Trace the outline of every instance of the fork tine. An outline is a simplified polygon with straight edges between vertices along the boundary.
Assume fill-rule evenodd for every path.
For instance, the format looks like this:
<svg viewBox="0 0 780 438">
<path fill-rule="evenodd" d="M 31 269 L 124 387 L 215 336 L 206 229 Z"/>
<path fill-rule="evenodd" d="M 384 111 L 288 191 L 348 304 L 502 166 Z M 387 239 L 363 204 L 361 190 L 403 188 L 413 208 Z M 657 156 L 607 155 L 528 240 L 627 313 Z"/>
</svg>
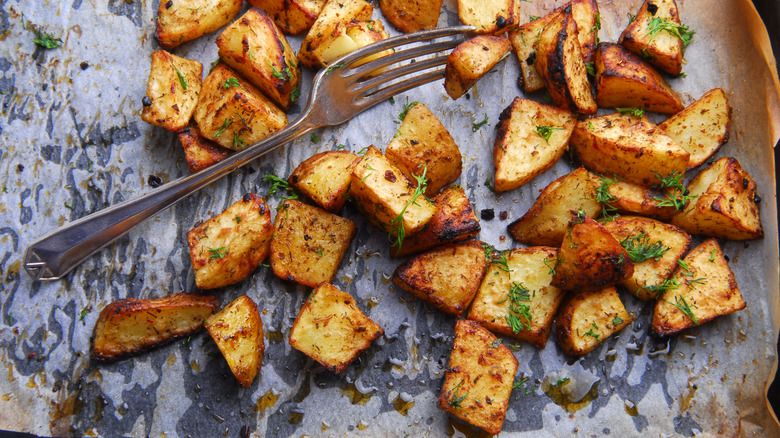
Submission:
<svg viewBox="0 0 780 438">
<path fill-rule="evenodd" d="M 383 84 L 387 83 L 392 80 L 420 71 L 428 69 L 442 65 L 446 63 L 448 56 L 443 54 L 441 55 L 401 66 L 372 77 L 368 80 L 361 82 L 351 81 L 350 88 L 354 84 L 355 88 L 355 92 L 365 95 L 369 95 L 373 93 Z"/>
<path fill-rule="evenodd" d="M 352 77 L 351 84 L 370 75 L 375 73 L 377 70 L 402 61 L 444 51 L 454 47 L 461 42 L 457 40 L 451 40 L 442 42 L 432 43 L 403 50 L 394 53 L 371 61 L 358 67 L 353 68 L 345 77 Z M 377 73 L 375 74 L 383 75 L 383 73 Z"/>
<path fill-rule="evenodd" d="M 445 70 L 443 66 L 436 70 L 412 77 L 408 80 L 396 83 L 384 88 L 374 91 L 370 94 L 363 93 L 353 99 L 353 103 L 363 108 L 369 107 L 394 95 L 433 81 L 443 77 Z"/>
</svg>

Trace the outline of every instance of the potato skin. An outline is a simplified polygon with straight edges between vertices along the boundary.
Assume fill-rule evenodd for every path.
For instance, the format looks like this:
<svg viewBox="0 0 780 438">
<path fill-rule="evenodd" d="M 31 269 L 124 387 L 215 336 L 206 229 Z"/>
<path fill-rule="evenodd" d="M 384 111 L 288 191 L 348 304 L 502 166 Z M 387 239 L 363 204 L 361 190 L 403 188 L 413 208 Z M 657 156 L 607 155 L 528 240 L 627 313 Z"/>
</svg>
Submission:
<svg viewBox="0 0 780 438">
<path fill-rule="evenodd" d="M 477 81 L 491 70 L 510 50 L 510 42 L 507 38 L 488 35 L 481 35 L 465 41 L 457 46 L 448 56 L 445 68 L 445 77 L 444 86 L 447 93 L 454 101 L 467 92 Z"/>
<path fill-rule="evenodd" d="M 232 21 L 239 13 L 243 5 L 243 0 L 181 0 L 173 1 L 161 0 L 159 6 L 155 29 L 155 36 L 161 48 L 168 49 L 173 48 L 185 42 L 193 40 L 201 36 L 215 31 Z"/>
<path fill-rule="evenodd" d="M 271 16 L 278 27 L 285 33 L 291 35 L 296 35 L 308 29 L 312 26 L 325 4 L 327 0 L 246 0 L 250 5 L 256 8 L 264 11 Z"/>
<path fill-rule="evenodd" d="M 201 78 L 203 66 L 200 62 L 179 57 L 162 50 L 158 50 L 152 53 L 150 70 L 142 113 L 142 120 L 173 132 L 184 128 L 188 125 L 197 105 L 202 86 Z"/>
<path fill-rule="evenodd" d="M 208 167 L 220 161 L 229 156 L 232 151 L 221 146 L 203 136 L 197 126 L 189 126 L 178 132 L 177 136 L 184 150 L 185 156 L 190 172 L 195 173 Z"/>
<path fill-rule="evenodd" d="M 610 204 L 617 209 L 619 213 L 624 214 L 637 215 L 649 217 L 663 221 L 668 221 L 679 212 L 672 206 L 661 205 L 662 200 L 669 198 L 667 192 L 660 189 L 646 187 L 625 181 L 617 181 L 609 186 L 608 192 L 615 199 Z"/>
<path fill-rule="evenodd" d="M 581 356 L 589 353 L 614 333 L 623 329 L 632 321 L 631 315 L 627 312 L 614 286 L 595 291 L 580 291 L 571 293 L 560 308 L 556 322 L 556 331 L 558 344 L 565 354 L 572 356 Z"/>
<path fill-rule="evenodd" d="M 489 1 L 481 0 L 457 0 L 459 18 L 462 24 L 476 27 L 475 32 L 479 34 L 494 34 L 502 31 L 512 24 L 519 23 L 519 10 L 517 2 L 521 0 L 493 0 Z"/>
<path fill-rule="evenodd" d="M 407 33 L 433 29 L 437 26 L 443 0 L 380 0 L 379 4 L 382 12 L 386 19 L 402 32 Z"/>
<path fill-rule="evenodd" d="M 327 151 L 316 154 L 303 161 L 292 173 L 289 178 L 290 184 L 325 210 L 331 213 L 336 213 L 342 208 L 346 200 L 345 196 L 349 191 L 352 171 L 360 160 L 359 156 L 348 151 Z"/>
<path fill-rule="evenodd" d="M 218 312 L 209 316 L 205 324 L 206 328 L 222 354 L 240 385 L 245 388 L 249 387 L 261 368 L 263 355 L 265 348 L 263 326 L 259 311 L 253 300 L 246 295 L 241 295 Z"/>
</svg>

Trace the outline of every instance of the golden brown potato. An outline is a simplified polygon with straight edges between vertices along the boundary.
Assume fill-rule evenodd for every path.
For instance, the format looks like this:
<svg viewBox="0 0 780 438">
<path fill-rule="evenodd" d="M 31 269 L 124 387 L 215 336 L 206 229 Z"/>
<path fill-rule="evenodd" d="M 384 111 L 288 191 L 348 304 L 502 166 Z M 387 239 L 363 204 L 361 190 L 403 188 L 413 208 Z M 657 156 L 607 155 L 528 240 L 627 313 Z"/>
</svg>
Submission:
<svg viewBox="0 0 780 438">
<path fill-rule="evenodd" d="M 195 111 L 202 85 L 201 80 L 202 66 L 200 62 L 179 57 L 159 49 L 151 54 L 151 64 L 146 93 L 143 99 L 142 119 L 147 122 L 171 131 L 175 132 L 186 127 Z"/>
<path fill-rule="evenodd" d="M 666 133 L 645 119 L 615 113 L 576 122 L 569 144 L 577 154 L 584 166 L 593 171 L 607 175 L 616 175 L 628 181 L 647 187 L 651 187 L 660 183 L 659 175 L 665 178 L 674 175 L 682 175 L 687 168 L 690 154 L 674 142 Z"/>
<path fill-rule="evenodd" d="M 694 198 L 682 212 L 672 218 L 672 223 L 690 233 L 737 240 L 749 240 L 763 237 L 763 230 L 760 218 L 759 208 L 760 198 L 757 193 L 757 185 L 735 158 L 724 157 L 701 171 L 688 184 L 689 195 Z"/>
<path fill-rule="evenodd" d="M 596 48 L 599 42 L 598 33 L 601 27 L 600 15 L 597 0 L 573 0 L 571 3 L 571 14 L 577 25 L 578 30 L 577 33 L 583 60 L 587 63 L 594 61 Z"/>
<path fill-rule="evenodd" d="M 312 26 L 327 0 L 246 0 L 250 5 L 258 9 L 264 10 L 267 14 L 271 16 L 278 27 L 287 34 L 294 35 L 302 32 L 308 29 Z"/>
<path fill-rule="evenodd" d="M 675 76 L 681 74 L 683 61 L 683 50 L 686 45 L 681 38 L 667 31 L 660 30 L 663 23 L 678 27 L 680 33 L 689 43 L 692 33 L 688 36 L 684 29 L 679 29 L 681 25 L 676 0 L 646 0 L 637 13 L 635 18 L 621 34 L 619 43 L 635 54 L 642 56 L 648 63 L 665 72 Z"/>
<path fill-rule="evenodd" d="M 317 207 L 307 205 L 295 200 L 286 200 L 277 213 L 271 249 L 270 265 L 275 275 L 280 278 L 313 287 L 323 282 L 331 282 L 354 237 L 356 229 L 352 221 L 327 212 Z"/>
<path fill-rule="evenodd" d="M 238 75 L 224 64 L 220 62 L 206 78 L 194 114 L 194 118 L 202 134 L 206 137 L 229 149 L 240 150 L 255 143 L 286 126 L 287 120 L 285 113 L 281 110 L 258 89 Z"/>
<path fill-rule="evenodd" d="M 596 217 L 601 210 L 601 203 L 595 200 L 596 190 L 599 186 L 599 177 L 582 168 L 578 168 L 572 172 L 555 180 L 542 190 L 539 196 L 534 204 L 523 217 L 511 223 L 508 228 L 509 232 L 513 238 L 522 243 L 529 245 L 559 246 L 565 235 L 572 211 L 583 211 L 587 216 Z"/>
<path fill-rule="evenodd" d="M 279 29 L 271 18 L 262 11 L 250 8 L 244 15 L 223 30 L 216 40 L 221 60 L 241 74 L 281 108 L 286 111 L 300 95 L 300 80 L 301 72 L 296 61 L 296 56 L 283 33 Z"/>
<path fill-rule="evenodd" d="M 435 212 L 433 217 L 427 225 L 419 232 L 412 236 L 405 239 L 401 247 L 394 245 L 390 247 L 390 256 L 395 257 L 401 257 L 417 253 L 444 244 L 463 241 L 477 236 L 481 229 L 478 219 L 463 188 L 459 186 L 449 186 L 434 198 Z"/>
<path fill-rule="evenodd" d="M 314 201 L 318 205 L 328 212 L 335 213 L 341 209 L 346 199 L 350 184 L 352 171 L 359 161 L 360 157 L 348 151 L 326 151 L 314 155 L 303 162 L 294 170 L 289 179 L 290 184 L 298 191 Z"/>
<path fill-rule="evenodd" d="M 363 0 L 330 0 L 324 6 L 309 30 L 303 42 L 297 55 L 300 63 L 310 68 L 317 69 L 322 67 L 321 63 L 313 54 L 314 50 L 318 48 L 323 42 L 331 39 L 333 33 L 339 24 L 345 24 L 354 21 L 365 21 L 370 20 L 373 12 L 373 8 L 371 4 Z"/>
<path fill-rule="evenodd" d="M 170 49 L 188 41 L 193 40 L 201 36 L 215 31 L 232 21 L 239 14 L 244 0 L 161 0 L 159 5 L 158 14 L 156 18 L 156 38 L 160 46 L 165 49 Z"/>
<path fill-rule="evenodd" d="M 544 348 L 549 337 L 556 312 L 566 293 L 550 284 L 555 266 L 558 262 L 558 249 L 549 247 L 516 248 L 506 254 L 506 264 L 494 261 L 490 265 L 469 311 L 468 319 L 476 321 L 495 333 L 524 340 L 539 348 Z"/>
<path fill-rule="evenodd" d="M 273 230 L 269 208 L 261 197 L 254 194 L 245 194 L 242 199 L 236 202 L 223 212 L 190 230 L 187 234 L 187 238 L 197 287 L 201 289 L 213 289 L 237 283 L 245 279 L 268 257 Z"/>
<path fill-rule="evenodd" d="M 462 169 L 462 158 L 460 150 L 451 135 L 436 116 L 423 103 L 413 102 L 403 118 L 401 125 L 386 149 L 385 154 L 388 160 L 401 170 L 413 182 L 415 176 L 420 176 L 425 169 L 428 182 L 425 194 L 429 198 L 433 197 L 444 187 L 453 182 L 460 176 Z"/>
<path fill-rule="evenodd" d="M 492 34 L 500 31 L 512 24 L 518 22 L 516 2 L 521 0 L 458 0 L 458 13 L 461 23 L 477 27 L 475 32 L 481 34 Z"/>
<path fill-rule="evenodd" d="M 261 368 L 263 354 L 265 347 L 262 321 L 257 307 L 253 300 L 246 295 L 241 295 L 218 312 L 209 316 L 204 325 L 218 347 L 240 385 L 245 388 L 249 387 Z"/>
<path fill-rule="evenodd" d="M 690 153 L 688 168 L 693 168 L 702 164 L 709 158 L 716 153 L 719 148 L 728 141 L 732 111 L 725 93 L 722 89 L 717 88 L 707 92 L 698 100 L 657 126 L 663 130 L 680 146 Z"/>
<path fill-rule="evenodd" d="M 518 365 L 518 361 L 507 347 L 489 331 L 473 321 L 459 320 L 455 326 L 455 338 L 450 356 L 443 386 L 439 396 L 439 405 L 441 409 L 449 412 L 461 419 L 494 435 L 499 434 L 502 428 Z"/>
<path fill-rule="evenodd" d="M 363 313 L 357 306 L 351 295 L 338 289 L 329 283 L 322 283 L 314 289 L 300 310 L 291 328 L 289 340 L 290 345 L 318 362 L 331 372 L 339 374 L 363 351 L 367 349 L 375 339 L 383 334 L 382 328 Z"/>
<path fill-rule="evenodd" d="M 692 250 L 678 266 L 673 276 L 674 281 L 658 300 L 655 305 L 652 322 L 652 329 L 655 334 L 663 336 L 677 333 L 687 328 L 699 325 L 721 316 L 730 314 L 745 308 L 746 304 L 738 287 L 733 273 L 729 267 L 716 240 L 709 239 Z"/>
<path fill-rule="evenodd" d="M 586 66 L 579 40 L 577 23 L 573 17 L 571 5 L 567 5 L 560 13 L 555 15 L 544 28 L 539 37 L 535 62 L 536 69 L 556 105 L 574 112 L 586 114 L 595 114 L 598 108 L 591 89 Z"/>
<path fill-rule="evenodd" d="M 443 0 L 380 0 L 379 4 L 383 14 L 391 24 L 403 32 L 408 33 L 432 29 L 436 28 L 441 10 Z"/>
<path fill-rule="evenodd" d="M 602 218 L 617 213 L 625 213 L 645 216 L 664 221 L 670 220 L 678 211 L 669 201 L 669 197 L 674 195 L 673 190 L 669 189 L 665 190 L 645 187 L 625 181 L 621 181 L 617 177 L 608 178 L 601 176 L 601 183 L 597 195 L 606 191 L 605 196 L 599 199 L 602 203 Z M 680 201 L 684 205 L 686 201 L 680 197 Z"/>
<path fill-rule="evenodd" d="M 442 311 L 459 317 L 472 301 L 486 272 L 487 264 L 483 242 L 473 241 L 439 247 L 417 256 L 407 261 L 396 268 L 393 275 L 393 281 L 397 286 Z"/>
<path fill-rule="evenodd" d="M 176 133 L 184 150 L 185 156 L 190 172 L 195 173 L 212 165 L 226 158 L 232 151 L 224 148 L 204 137 L 196 126 L 189 126 Z"/>
<path fill-rule="evenodd" d="M 100 361 L 115 361 L 160 346 L 177 338 L 193 334 L 201 329 L 207 317 L 218 308 L 219 303 L 215 296 L 179 293 L 163 298 L 142 300 L 130 298 L 114 301 L 102 309 L 95 324 L 91 341 L 92 346 L 90 359 Z"/>
<path fill-rule="evenodd" d="M 501 119 L 493 149 L 493 157 L 496 170 L 494 181 L 494 190 L 498 192 L 511 190 L 520 187 L 551 168 L 564 154 L 576 120 L 574 115 L 568 111 L 517 97 L 501 114 Z"/>
<path fill-rule="evenodd" d="M 632 317 L 626 310 L 615 288 L 609 287 L 596 291 L 584 291 L 572 292 L 561 308 L 556 321 L 557 342 L 565 354 L 579 356 L 589 353 L 614 333 L 621 330 L 632 321 Z"/>
<path fill-rule="evenodd" d="M 371 44 L 385 40 L 388 36 L 381 21 L 370 20 L 366 21 L 353 21 L 346 23 L 338 23 L 329 37 L 323 39 L 322 43 L 312 52 L 313 56 L 318 62 L 319 67 L 331 64 L 340 57 Z M 388 49 L 363 58 L 352 66 L 359 66 L 377 58 L 393 53 L 393 49 Z"/>
<path fill-rule="evenodd" d="M 539 36 L 546 25 L 561 12 L 557 10 L 545 16 L 529 22 L 509 31 L 509 38 L 520 63 L 522 75 L 523 88 L 526 93 L 531 93 L 543 89 L 545 85 L 542 79 L 536 70 L 535 66 Z"/>
<path fill-rule="evenodd" d="M 481 35 L 468 40 L 460 44 L 448 55 L 445 70 L 444 86 L 447 93 L 453 100 L 457 99 L 467 92 L 478 80 L 486 74 L 510 52 L 510 41 L 503 37 Z"/>
<path fill-rule="evenodd" d="M 595 59 L 596 81 L 596 101 L 599 108 L 613 108 L 630 107 L 668 114 L 673 114 L 681 111 L 684 107 L 679 97 L 660 74 L 638 56 L 618 44 L 601 42 L 598 46 Z"/>
</svg>

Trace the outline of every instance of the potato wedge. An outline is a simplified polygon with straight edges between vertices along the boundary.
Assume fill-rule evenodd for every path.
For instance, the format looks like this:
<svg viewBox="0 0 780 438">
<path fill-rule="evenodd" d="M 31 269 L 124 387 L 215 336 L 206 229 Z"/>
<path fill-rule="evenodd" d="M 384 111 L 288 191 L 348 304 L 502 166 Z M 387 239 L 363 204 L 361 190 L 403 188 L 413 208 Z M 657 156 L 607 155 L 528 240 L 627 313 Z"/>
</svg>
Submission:
<svg viewBox="0 0 780 438">
<path fill-rule="evenodd" d="M 601 42 L 598 46 L 595 59 L 596 81 L 596 100 L 598 107 L 603 108 L 633 107 L 666 114 L 673 114 L 681 111 L 684 107 L 679 97 L 660 74 L 638 56 L 618 44 Z"/>
<path fill-rule="evenodd" d="M 481 35 L 468 40 L 460 44 L 448 55 L 445 70 L 444 86 L 447 93 L 454 101 L 467 92 L 478 80 L 486 74 L 510 52 L 510 41 L 503 37 Z"/>
<path fill-rule="evenodd" d="M 618 42 L 632 52 L 640 56 L 653 66 L 673 76 L 679 75 L 682 71 L 684 43 L 682 39 L 669 32 L 660 30 L 659 23 L 667 23 L 673 26 L 681 26 L 676 0 L 649 0 L 644 2 L 637 13 L 635 18 L 622 33 Z M 684 31 L 679 34 L 684 35 Z"/>
<path fill-rule="evenodd" d="M 316 19 L 309 30 L 303 42 L 297 55 L 301 64 L 310 68 L 317 69 L 323 66 L 319 60 L 313 55 L 313 51 L 319 47 L 323 42 L 329 40 L 339 24 L 345 24 L 354 21 L 365 21 L 370 20 L 373 12 L 373 6 L 369 3 L 363 0 L 329 0 L 323 7 Z"/>
<path fill-rule="evenodd" d="M 473 321 L 459 320 L 455 326 L 455 338 L 449 360 L 443 386 L 439 396 L 439 407 L 461 419 L 494 435 L 499 434 L 502 428 L 518 365 L 518 361 L 507 347 L 489 331 Z"/>
<path fill-rule="evenodd" d="M 462 24 L 476 27 L 475 32 L 481 34 L 493 34 L 502 30 L 508 26 L 518 21 L 516 2 L 521 0 L 457 0 L 459 18 Z"/>
<path fill-rule="evenodd" d="M 351 295 L 338 289 L 329 283 L 322 283 L 314 289 L 300 310 L 291 329 L 289 339 L 290 345 L 320 363 L 327 369 L 336 374 L 343 372 L 350 363 L 358 357 L 360 353 L 368 348 L 374 340 L 383 334 L 382 328 L 363 313 L 357 306 Z"/>
<path fill-rule="evenodd" d="M 680 264 L 674 273 L 674 282 L 657 301 L 654 310 L 652 322 L 652 329 L 655 334 L 662 336 L 674 334 L 691 327 L 703 324 L 716 318 L 744 309 L 746 305 L 733 273 L 729 267 L 716 240 L 708 239 L 690 252 Z"/>
<path fill-rule="evenodd" d="M 368 45 L 385 40 L 388 36 L 381 21 L 368 20 L 366 21 L 354 21 L 347 23 L 339 23 L 332 32 L 330 38 L 325 38 L 321 44 L 312 52 L 314 57 L 318 62 L 320 66 L 326 66 L 331 64 L 340 57 Z M 393 49 L 388 49 L 366 57 L 351 65 L 359 66 L 373 60 L 393 53 Z"/>
<path fill-rule="evenodd" d="M 161 298 L 141 300 L 130 298 L 114 301 L 102 309 L 95 324 L 91 341 L 91 359 L 98 361 L 115 361 L 143 352 L 172 341 L 177 338 L 193 334 L 201 329 L 207 317 L 218 308 L 219 303 L 216 297 L 209 295 L 199 295 L 180 293 Z"/>
<path fill-rule="evenodd" d="M 669 220 L 679 212 L 669 201 L 670 196 L 674 195 L 673 190 L 644 187 L 636 184 L 621 180 L 617 177 L 611 178 L 601 176 L 601 180 L 597 195 L 597 199 L 602 202 L 601 219 L 616 214 L 614 213 L 639 215 L 653 218 L 664 221 Z"/>
<path fill-rule="evenodd" d="M 209 316 L 204 325 L 222 354 L 240 385 L 245 388 L 249 387 L 261 368 L 263 355 L 265 348 L 263 326 L 259 311 L 253 300 L 246 295 L 241 295 L 218 312 Z"/>
<path fill-rule="evenodd" d="M 593 350 L 610 336 L 626 327 L 632 320 L 631 316 L 626 310 L 615 288 L 609 287 L 596 291 L 580 291 L 571 293 L 560 309 L 556 322 L 557 342 L 564 353 L 573 356 L 585 355 Z"/>
<path fill-rule="evenodd" d="M 756 184 L 735 158 L 725 157 L 718 160 L 709 167 L 704 169 L 691 180 L 687 186 L 690 196 L 695 197 L 682 212 L 672 218 L 672 223 L 690 233 L 737 240 L 749 240 L 763 237 L 763 229 L 760 218 L 759 205 L 760 201 Z"/>
<path fill-rule="evenodd" d="M 498 192 L 507 191 L 520 187 L 551 168 L 564 154 L 576 120 L 574 115 L 569 111 L 516 97 L 510 107 L 505 108 L 500 117 L 501 120 L 493 147 L 493 157 L 496 170 L 494 181 L 494 189 Z"/>
<path fill-rule="evenodd" d="M 443 0 L 380 0 L 379 4 L 383 14 L 391 24 L 404 33 L 408 33 L 433 29 L 437 26 Z"/>
<path fill-rule="evenodd" d="M 580 45 L 583 60 L 587 63 L 594 61 L 596 48 L 599 42 L 598 33 L 601 27 L 600 15 L 597 0 L 573 0 L 571 3 L 571 14 L 577 25 L 578 30 L 577 34 Z"/>
<path fill-rule="evenodd" d="M 151 54 L 151 64 L 146 93 L 142 101 L 143 106 L 142 119 L 147 122 L 174 132 L 187 127 L 196 108 L 202 86 L 201 80 L 202 66 L 200 62 L 179 57 L 162 50 L 157 50 Z"/>
<path fill-rule="evenodd" d="M 298 191 L 312 200 L 323 209 L 331 213 L 339 212 L 345 202 L 351 180 L 352 171 L 359 161 L 360 157 L 348 151 L 326 151 L 314 155 L 303 162 L 294 170 L 289 179 L 290 184 Z"/>
<path fill-rule="evenodd" d="M 535 67 L 539 37 L 544 27 L 560 12 L 557 10 L 552 13 L 524 24 L 515 29 L 511 29 L 508 34 L 514 50 L 518 58 L 521 67 L 523 88 L 526 93 L 531 93 L 545 88 L 545 84 Z"/>
<path fill-rule="evenodd" d="M 165 49 L 171 49 L 185 42 L 196 39 L 201 36 L 215 31 L 231 22 L 239 13 L 243 5 L 243 0 L 181 0 L 173 1 L 161 0 L 159 4 L 158 13 L 156 18 L 155 35 L 159 45 Z"/>
<path fill-rule="evenodd" d="M 722 89 L 717 88 L 707 92 L 698 100 L 657 126 L 663 130 L 680 146 L 690 153 L 688 168 L 693 168 L 702 164 L 719 150 L 721 146 L 728 142 L 732 111 L 725 93 Z"/>
<path fill-rule="evenodd" d="M 327 0 L 246 0 L 250 5 L 258 9 L 264 10 L 268 15 L 272 17 L 277 26 L 285 33 L 289 35 L 295 35 L 307 30 L 312 26 Z"/>
<path fill-rule="evenodd" d="M 212 165 L 220 161 L 229 156 L 232 151 L 222 147 L 201 135 L 200 130 L 195 126 L 189 126 L 178 132 L 177 136 L 184 150 L 185 156 L 190 172 L 195 173 Z"/>
</svg>

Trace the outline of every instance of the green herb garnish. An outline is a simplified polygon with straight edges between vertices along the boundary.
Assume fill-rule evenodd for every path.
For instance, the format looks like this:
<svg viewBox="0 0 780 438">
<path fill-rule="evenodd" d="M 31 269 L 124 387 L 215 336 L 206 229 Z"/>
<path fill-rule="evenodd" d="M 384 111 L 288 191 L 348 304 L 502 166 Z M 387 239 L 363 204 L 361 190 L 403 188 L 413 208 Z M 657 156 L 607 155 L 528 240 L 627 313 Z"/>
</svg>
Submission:
<svg viewBox="0 0 780 438">
<path fill-rule="evenodd" d="M 509 302 L 508 312 L 505 319 L 512 329 L 514 333 L 519 333 L 524 330 L 531 330 L 531 320 L 530 307 L 527 303 L 531 301 L 530 291 L 521 282 L 513 282 L 507 295 Z M 525 318 L 525 322 L 520 319 L 520 315 Z"/>
<path fill-rule="evenodd" d="M 312 132 L 310 138 L 313 143 L 318 144 L 320 139 L 317 133 L 316 132 Z"/>
<path fill-rule="evenodd" d="M 613 327 L 615 327 L 623 323 L 624 321 L 623 319 L 616 315 L 613 319 L 612 322 Z"/>
<path fill-rule="evenodd" d="M 595 322 L 594 322 L 591 327 L 589 331 L 584 334 L 583 337 L 586 336 L 590 336 L 596 339 L 596 341 L 600 341 L 600 334 L 598 331 L 599 329 Z"/>
<path fill-rule="evenodd" d="M 388 235 L 389 240 L 393 242 L 393 246 L 398 246 L 399 251 L 401 249 L 403 241 L 405 237 L 405 229 L 403 220 L 403 216 L 408 207 L 413 204 L 419 206 L 417 200 L 420 196 L 424 196 L 425 191 L 427 188 L 427 180 L 426 176 L 427 172 L 427 165 L 425 165 L 422 174 L 419 176 L 413 175 L 417 183 L 417 184 L 410 200 L 406 203 L 397 217 L 390 221 L 390 225 L 391 229 Z"/>
<path fill-rule="evenodd" d="M 232 118 L 228 118 L 224 120 L 223 124 L 216 133 L 213 138 L 215 139 L 221 136 L 225 131 L 233 122 Z"/>
<path fill-rule="evenodd" d="M 231 87 L 239 87 L 240 85 L 238 79 L 234 77 L 230 77 L 224 81 L 220 84 L 224 89 L 228 89 Z"/>
<path fill-rule="evenodd" d="M 179 70 L 174 64 L 171 64 L 178 78 L 180 84 L 183 90 L 186 91 L 188 87 L 188 85 L 183 75 Z"/>
<path fill-rule="evenodd" d="M 404 121 L 407 114 L 409 110 L 417 104 L 420 103 L 417 101 L 413 101 L 413 102 L 405 104 L 403 109 L 399 114 L 395 123 L 399 124 Z"/>
<path fill-rule="evenodd" d="M 555 275 L 557 267 L 559 266 L 563 259 L 557 256 L 555 258 L 545 259 L 543 263 L 548 267 L 550 276 L 551 275 Z M 555 263 L 551 265 L 551 262 Z"/>
<path fill-rule="evenodd" d="M 453 392 L 453 399 L 449 401 L 450 406 L 451 406 L 455 408 L 460 408 L 462 403 L 468 395 L 468 393 L 465 394 L 461 396 L 458 396 L 458 392 L 463 382 L 463 380 L 461 380 L 454 388 L 452 394 Z"/>
<path fill-rule="evenodd" d="M 210 256 L 209 260 L 213 260 L 218 258 L 220 259 L 224 258 L 227 254 L 229 250 L 229 246 L 228 248 L 222 247 L 218 247 L 220 248 L 208 248 L 209 254 L 210 252 Z"/>
<path fill-rule="evenodd" d="M 631 107 L 619 107 L 615 109 L 622 115 L 631 115 L 640 118 L 644 116 L 644 110 L 639 108 Z"/>
<path fill-rule="evenodd" d="M 647 286 L 642 286 L 639 290 L 645 290 L 649 292 L 652 296 L 656 296 L 665 291 L 674 289 L 675 290 L 679 288 L 679 282 L 674 278 L 669 278 L 663 282 L 659 285 Z"/>
<path fill-rule="evenodd" d="M 280 209 L 285 200 L 295 200 L 299 198 L 298 194 L 287 180 L 282 179 L 272 174 L 267 174 L 263 177 L 263 181 L 272 182 L 272 184 L 268 191 L 269 195 L 274 195 L 275 197 L 280 190 L 288 193 L 284 196 L 277 196 L 281 198 L 276 210 Z"/>
<path fill-rule="evenodd" d="M 667 302 L 667 303 L 672 305 L 676 307 L 681 311 L 697 325 L 700 325 L 696 317 L 693 313 L 691 307 L 682 295 L 677 295 L 675 298 L 675 303 Z"/>
<path fill-rule="evenodd" d="M 650 243 L 650 238 L 646 233 L 642 233 L 634 237 L 630 235 L 620 242 L 621 246 L 624 248 L 634 262 L 640 263 L 652 258 L 657 261 L 670 249 L 659 240 L 654 243 Z"/>
<path fill-rule="evenodd" d="M 546 141 L 548 142 L 553 132 L 563 130 L 563 128 L 550 126 L 538 126 L 535 132 Z"/>
<path fill-rule="evenodd" d="M 472 132 L 476 132 L 483 126 L 488 123 L 488 117 L 486 113 L 484 117 L 480 122 L 476 123 L 472 123 Z"/>
<path fill-rule="evenodd" d="M 595 77 L 596 75 L 595 65 L 594 62 L 586 62 L 585 64 L 588 74 Z"/>
<path fill-rule="evenodd" d="M 291 80 L 292 76 L 291 72 L 288 66 L 284 69 L 282 73 L 278 70 L 277 70 L 274 64 L 269 60 L 266 61 L 272 69 L 272 73 L 273 77 L 285 81 Z"/>
<path fill-rule="evenodd" d="M 684 209 L 689 200 L 696 198 L 696 195 L 688 195 L 689 191 L 683 186 L 681 182 L 683 176 L 682 172 L 678 175 L 677 171 L 673 171 L 669 176 L 664 177 L 660 173 L 653 171 L 654 175 L 659 179 L 660 183 L 654 187 L 666 190 L 665 198 L 657 197 L 652 198 L 658 202 L 657 207 L 673 207 L 678 211 Z"/>
<path fill-rule="evenodd" d="M 483 244 L 482 247 L 485 253 L 485 257 L 488 264 L 496 264 L 498 268 L 506 272 L 510 272 L 511 271 L 508 265 L 507 257 L 505 252 L 495 250 L 494 248 L 487 244 Z"/>
<path fill-rule="evenodd" d="M 610 179 L 602 176 L 600 185 L 595 192 L 595 201 L 602 205 L 601 217 L 605 220 L 609 221 L 614 219 L 619 216 L 616 213 L 618 209 L 612 204 L 617 200 L 609 191 L 611 185 L 617 183 L 618 181 L 617 177 Z"/>
<path fill-rule="evenodd" d="M 648 30 L 652 40 L 659 32 L 664 31 L 679 38 L 683 43 L 684 49 L 692 42 L 695 31 L 690 30 L 688 26 L 674 24 L 665 18 L 653 17 L 648 24 Z"/>
</svg>

